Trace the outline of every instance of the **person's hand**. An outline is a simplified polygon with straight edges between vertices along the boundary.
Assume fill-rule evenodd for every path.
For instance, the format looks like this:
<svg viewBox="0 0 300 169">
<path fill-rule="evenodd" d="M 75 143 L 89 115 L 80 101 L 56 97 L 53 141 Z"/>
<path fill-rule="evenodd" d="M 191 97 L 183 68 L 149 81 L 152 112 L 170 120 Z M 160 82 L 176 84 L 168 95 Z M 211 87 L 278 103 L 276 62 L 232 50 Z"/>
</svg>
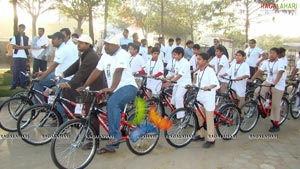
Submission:
<svg viewBox="0 0 300 169">
<path fill-rule="evenodd" d="M 48 48 L 46 47 L 48 46 L 44 45 L 42 46 L 41 47 L 41 48 L 46 49 Z"/>
<path fill-rule="evenodd" d="M 207 86 L 206 86 L 202 88 L 202 90 L 207 91 L 212 90 Z"/>
<path fill-rule="evenodd" d="M 79 94 L 80 92 L 81 91 L 85 90 L 86 87 L 82 86 L 80 88 L 79 86 L 76 90 Z"/>
<path fill-rule="evenodd" d="M 34 76 L 37 77 L 41 76 L 43 73 L 44 72 L 35 72 Z"/>
<path fill-rule="evenodd" d="M 44 60 L 46 60 L 46 56 L 44 54 L 41 59 Z"/>
<path fill-rule="evenodd" d="M 110 88 L 103 88 L 105 89 L 101 89 L 99 92 L 99 93 L 103 93 L 107 94 L 108 93 L 112 93 L 114 91 Z"/>
<path fill-rule="evenodd" d="M 224 74 L 220 74 L 222 75 L 219 75 L 219 77 L 224 78 Z"/>
<path fill-rule="evenodd" d="M 59 86 L 60 89 L 70 89 L 72 87 L 67 83 L 60 83 Z"/>
<path fill-rule="evenodd" d="M 252 83 L 253 83 L 253 80 L 252 79 L 248 79 L 247 82 Z"/>
</svg>

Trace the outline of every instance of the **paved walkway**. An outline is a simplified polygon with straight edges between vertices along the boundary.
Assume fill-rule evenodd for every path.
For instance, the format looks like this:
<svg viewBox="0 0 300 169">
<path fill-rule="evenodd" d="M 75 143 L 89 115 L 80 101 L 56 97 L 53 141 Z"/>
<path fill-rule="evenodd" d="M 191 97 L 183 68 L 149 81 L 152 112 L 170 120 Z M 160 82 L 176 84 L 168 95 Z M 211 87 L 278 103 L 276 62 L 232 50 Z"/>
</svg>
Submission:
<svg viewBox="0 0 300 169">
<path fill-rule="evenodd" d="M 176 149 L 167 144 L 162 134 L 156 148 L 149 154 L 144 156 L 139 156 L 135 155 L 129 151 L 125 144 L 121 145 L 117 153 L 113 154 L 100 155 L 96 155 L 88 168 L 93 169 L 100 169 L 98 168 L 110 169 L 198 169 L 202 168 L 207 169 L 300 169 L 300 120 L 291 119 L 286 121 L 278 134 L 272 135 L 267 131 L 270 125 L 269 119 L 260 119 L 255 129 L 249 133 L 239 133 L 237 138 L 231 141 L 217 140 L 215 147 L 208 149 L 201 148 L 203 142 L 194 142 L 186 147 L 180 149 Z M 3 135 L 7 135 L 8 133 L 0 129 L 0 168 L 20 169 L 25 168 L 37 169 L 42 168 L 55 168 L 50 156 L 50 144 L 36 147 L 27 144 L 19 138 L 15 137 L 8 139 L 3 138 Z M 253 138 L 262 135 L 266 135 L 272 138 L 258 139 Z M 16 133 L 11 133 L 10 136 L 16 136 Z"/>
</svg>

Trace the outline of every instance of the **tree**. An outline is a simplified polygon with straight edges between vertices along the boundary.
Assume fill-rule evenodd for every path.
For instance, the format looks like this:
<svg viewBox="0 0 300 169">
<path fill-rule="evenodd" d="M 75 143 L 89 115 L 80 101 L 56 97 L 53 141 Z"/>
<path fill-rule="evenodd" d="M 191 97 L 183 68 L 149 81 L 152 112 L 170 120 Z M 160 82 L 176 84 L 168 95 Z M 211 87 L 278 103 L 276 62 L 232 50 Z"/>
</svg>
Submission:
<svg viewBox="0 0 300 169">
<path fill-rule="evenodd" d="M 87 13 L 88 9 L 86 3 L 82 0 L 70 0 L 66 1 L 56 0 L 55 5 L 60 11 L 61 12 L 66 16 L 76 20 L 77 22 L 77 27 L 75 31 L 76 33 L 80 34 L 82 33 L 82 29 L 81 28 L 83 23 L 88 19 L 89 13 Z"/>
<path fill-rule="evenodd" d="M 39 16 L 49 10 L 54 9 L 53 4 L 48 2 L 46 1 L 48 0 L 18 0 L 17 3 L 19 6 L 21 8 L 31 15 L 32 19 L 32 37 L 36 36 L 36 23 Z"/>
<path fill-rule="evenodd" d="M 89 34 L 93 41 L 94 41 L 94 37 L 93 22 L 93 11 L 98 11 L 95 8 L 101 5 L 103 5 L 99 3 L 103 0 L 84 0 L 88 8 L 89 28 Z"/>
<path fill-rule="evenodd" d="M 18 22 L 17 7 L 17 0 L 12 0 L 11 3 L 13 4 L 14 18 L 13 32 L 14 36 L 18 31 Z"/>
</svg>

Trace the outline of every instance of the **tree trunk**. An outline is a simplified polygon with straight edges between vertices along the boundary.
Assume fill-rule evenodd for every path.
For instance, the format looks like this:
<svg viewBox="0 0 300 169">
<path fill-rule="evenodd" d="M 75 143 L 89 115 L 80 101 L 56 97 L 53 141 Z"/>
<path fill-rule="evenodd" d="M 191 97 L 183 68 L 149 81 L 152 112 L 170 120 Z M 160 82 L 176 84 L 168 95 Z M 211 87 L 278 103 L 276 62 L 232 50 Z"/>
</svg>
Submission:
<svg viewBox="0 0 300 169">
<path fill-rule="evenodd" d="M 32 15 L 32 38 L 36 36 L 36 24 L 38 17 L 39 16 Z"/>
<path fill-rule="evenodd" d="M 17 0 L 14 0 L 12 1 L 13 5 L 14 19 L 13 31 L 13 35 L 15 35 L 18 31 L 18 23 L 17 8 Z"/>
<path fill-rule="evenodd" d="M 78 20 L 77 18 L 77 27 L 75 31 L 75 33 L 77 33 L 79 35 L 83 34 L 82 33 L 82 29 L 81 29 L 83 22 L 83 18 L 79 18 Z"/>
<path fill-rule="evenodd" d="M 161 0 L 161 35 L 164 40 L 164 0 Z"/>
<path fill-rule="evenodd" d="M 102 36 L 103 39 L 106 38 L 107 34 L 107 24 L 108 14 L 109 0 L 105 0 L 105 6 L 104 21 L 104 27 L 103 38 Z"/>
<path fill-rule="evenodd" d="M 190 31 L 191 35 L 191 40 L 194 41 L 193 29 L 193 25 L 192 21 L 190 25 L 190 29 L 191 33 Z"/>
<path fill-rule="evenodd" d="M 89 6 L 89 12 L 88 10 L 89 14 L 89 34 L 93 42 L 94 42 L 94 38 L 93 23 L 93 17 L 92 10 L 92 6 Z"/>
<path fill-rule="evenodd" d="M 249 25 L 249 0 L 246 0 L 245 4 L 246 2 L 245 6 L 246 4 L 246 16 L 245 31 L 245 43 L 249 42 L 248 41 L 248 37 Z"/>
</svg>

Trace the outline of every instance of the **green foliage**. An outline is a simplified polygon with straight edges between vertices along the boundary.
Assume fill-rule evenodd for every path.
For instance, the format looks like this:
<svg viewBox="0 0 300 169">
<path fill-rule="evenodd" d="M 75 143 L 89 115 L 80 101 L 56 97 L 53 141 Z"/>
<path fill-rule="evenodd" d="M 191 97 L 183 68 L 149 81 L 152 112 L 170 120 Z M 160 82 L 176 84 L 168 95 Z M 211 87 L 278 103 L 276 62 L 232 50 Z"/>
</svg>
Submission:
<svg viewBox="0 0 300 169">
<path fill-rule="evenodd" d="M 263 50 L 268 52 L 272 47 L 282 47 L 284 40 L 284 38 L 282 36 L 278 35 L 263 35 L 261 36 L 260 36 L 256 38 L 257 43 L 257 47 L 258 46 L 263 49 Z"/>
</svg>

